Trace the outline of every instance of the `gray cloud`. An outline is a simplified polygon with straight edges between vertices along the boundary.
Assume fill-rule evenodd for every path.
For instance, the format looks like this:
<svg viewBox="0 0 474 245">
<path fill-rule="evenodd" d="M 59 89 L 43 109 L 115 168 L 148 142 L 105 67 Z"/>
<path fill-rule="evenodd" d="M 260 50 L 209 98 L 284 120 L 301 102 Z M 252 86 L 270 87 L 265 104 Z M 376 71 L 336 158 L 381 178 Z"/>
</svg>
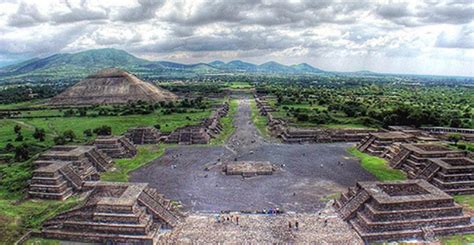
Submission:
<svg viewBox="0 0 474 245">
<path fill-rule="evenodd" d="M 9 16 L 8 21 L 8 25 L 16 27 L 22 27 L 36 25 L 36 24 L 46 22 L 48 19 L 45 15 L 41 14 L 35 5 L 28 4 L 24 2 L 21 2 L 18 8 L 16 13 Z"/>
<path fill-rule="evenodd" d="M 56 23 L 67 23 L 83 21 L 92 20 L 90 21 L 97 20 L 104 20 L 108 18 L 109 11 L 105 9 L 97 10 L 89 9 L 86 5 L 86 0 L 82 0 L 79 7 L 73 6 L 66 0 L 65 2 L 70 11 L 67 13 L 57 13 L 52 16 L 52 21 Z"/>
<path fill-rule="evenodd" d="M 164 4 L 165 0 L 138 0 L 139 6 L 132 8 L 124 8 L 120 10 L 115 19 L 120 21 L 127 22 L 137 22 L 146 20 L 154 18 L 156 15 L 156 11 Z"/>
<path fill-rule="evenodd" d="M 381 4 L 376 8 L 375 13 L 379 16 L 400 25 L 409 26 L 416 26 L 437 23 L 461 24 L 473 21 L 474 17 L 474 3 L 470 0 L 465 1 L 463 0 L 456 0 L 454 1 L 424 1 L 415 8 L 410 10 L 407 3 L 393 3 Z"/>
</svg>

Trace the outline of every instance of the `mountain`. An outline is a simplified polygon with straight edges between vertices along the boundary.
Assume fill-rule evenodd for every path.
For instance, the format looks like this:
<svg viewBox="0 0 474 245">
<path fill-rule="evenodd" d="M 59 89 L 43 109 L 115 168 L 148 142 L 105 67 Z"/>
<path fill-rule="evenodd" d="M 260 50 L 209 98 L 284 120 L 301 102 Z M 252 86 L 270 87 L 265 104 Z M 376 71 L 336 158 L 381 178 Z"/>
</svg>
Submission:
<svg viewBox="0 0 474 245">
<path fill-rule="evenodd" d="M 89 50 L 76 53 L 62 53 L 56 54 L 43 58 L 36 58 L 15 64 L 0 68 L 0 83 L 5 82 L 15 83 L 16 82 L 31 82 L 52 80 L 57 81 L 79 80 L 102 69 L 113 67 L 123 69 L 138 75 L 151 79 L 175 77 L 184 78 L 200 75 L 232 73 L 270 73 L 295 74 L 322 73 L 323 71 L 304 63 L 298 65 L 288 66 L 272 61 L 259 65 L 257 65 L 239 60 L 234 60 L 227 63 L 220 61 L 214 61 L 209 63 L 185 64 L 167 61 L 150 61 L 133 56 L 125 51 L 111 48 Z"/>
<path fill-rule="evenodd" d="M 255 72 L 257 69 L 257 65 L 250 63 L 244 62 L 240 60 L 234 60 L 232 61 L 231 61 L 225 65 L 225 69 L 233 71 L 240 71 L 251 72 Z"/>
<path fill-rule="evenodd" d="M 268 62 L 267 62 L 258 66 L 258 70 L 262 72 L 269 73 L 293 73 L 295 72 L 291 67 L 283 65 L 279 63 L 272 61 Z"/>
<path fill-rule="evenodd" d="M 306 63 L 303 63 L 299 64 L 290 66 L 296 71 L 304 73 L 320 73 L 324 72 L 323 70 L 316 68 Z"/>
</svg>

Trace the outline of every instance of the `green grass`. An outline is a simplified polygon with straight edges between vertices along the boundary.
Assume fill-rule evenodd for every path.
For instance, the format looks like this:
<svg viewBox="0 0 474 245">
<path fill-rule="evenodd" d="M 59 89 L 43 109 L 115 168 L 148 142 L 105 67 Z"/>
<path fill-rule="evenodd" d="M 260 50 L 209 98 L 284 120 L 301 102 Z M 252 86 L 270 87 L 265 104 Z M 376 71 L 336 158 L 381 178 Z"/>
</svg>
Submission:
<svg viewBox="0 0 474 245">
<path fill-rule="evenodd" d="M 79 144 L 89 140 L 83 136 L 83 131 L 87 129 L 93 129 L 104 125 L 108 125 L 112 127 L 112 134 L 119 135 L 125 132 L 131 127 L 160 125 L 163 132 L 170 132 L 177 128 L 182 126 L 199 124 L 202 120 L 210 115 L 211 110 L 199 111 L 184 113 L 176 113 L 167 115 L 157 112 L 146 115 L 110 116 L 86 117 L 68 117 L 46 118 L 10 119 L 4 119 L 0 120 L 0 148 L 4 148 L 7 143 L 13 143 L 15 146 L 23 142 L 15 142 L 16 135 L 12 128 L 17 124 L 22 125 L 22 134 L 25 138 L 24 143 L 39 142 L 32 137 L 35 127 L 42 128 L 46 130 L 46 141 L 41 143 L 51 147 L 54 136 L 60 134 L 68 129 L 72 129 L 78 138 Z"/>
<path fill-rule="evenodd" d="M 234 117 L 237 111 L 238 106 L 238 102 L 235 98 L 229 102 L 229 110 L 228 114 L 224 117 L 220 119 L 221 124 L 223 128 L 223 129 L 217 137 L 212 139 L 210 143 L 212 145 L 219 145 L 225 143 L 235 130 L 235 127 L 233 123 L 234 121 Z"/>
<path fill-rule="evenodd" d="M 138 153 L 134 158 L 130 159 L 123 159 L 115 160 L 115 166 L 116 170 L 107 172 L 101 175 L 101 180 L 103 181 L 124 182 L 128 182 L 128 174 L 132 171 L 137 169 L 147 164 L 153 160 L 161 156 L 164 152 L 166 147 L 163 145 L 146 145 L 142 146 L 138 146 Z"/>
<path fill-rule="evenodd" d="M 466 234 L 464 235 L 456 235 L 443 237 L 442 236 L 440 240 L 443 245 L 463 245 L 474 244 L 474 234 Z"/>
<path fill-rule="evenodd" d="M 231 82 L 233 83 L 229 83 L 228 86 L 232 89 L 249 89 L 254 87 L 253 85 L 245 82 Z"/>
<path fill-rule="evenodd" d="M 456 195 L 455 194 L 454 199 L 456 202 L 472 209 L 474 209 L 474 195 Z"/>
<path fill-rule="evenodd" d="M 374 175 L 377 179 L 381 181 L 402 180 L 406 180 L 406 175 L 402 171 L 390 168 L 387 163 L 387 161 L 381 158 L 369 155 L 359 151 L 354 147 L 347 149 L 350 154 L 360 159 L 361 166 L 366 170 Z"/>
<path fill-rule="evenodd" d="M 0 194 L 0 244 L 12 244 L 16 241 L 28 230 L 38 230 L 44 221 L 79 204 L 81 202 L 76 198 L 70 198 L 65 201 L 28 200 L 18 204 L 16 203 L 18 199 L 12 199 Z"/>
<path fill-rule="evenodd" d="M 259 111 L 256 105 L 256 103 L 252 98 L 250 101 L 251 115 L 252 121 L 256 127 L 259 131 L 262 136 L 266 138 L 269 138 L 270 136 L 267 126 L 268 122 L 268 118 L 265 116 L 260 115 Z"/>
<path fill-rule="evenodd" d="M 25 245 L 60 245 L 61 243 L 60 241 L 56 240 L 47 239 L 39 238 L 30 238 L 32 239 L 28 239 L 25 243 Z"/>
</svg>

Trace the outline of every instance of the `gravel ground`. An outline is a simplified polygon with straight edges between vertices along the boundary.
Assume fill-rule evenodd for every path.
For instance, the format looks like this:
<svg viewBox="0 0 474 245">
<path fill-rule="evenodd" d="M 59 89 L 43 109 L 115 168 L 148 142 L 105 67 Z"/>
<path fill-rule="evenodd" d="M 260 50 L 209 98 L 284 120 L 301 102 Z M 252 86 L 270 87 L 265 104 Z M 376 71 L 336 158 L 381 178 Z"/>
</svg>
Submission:
<svg viewBox="0 0 474 245">
<path fill-rule="evenodd" d="M 285 211 L 312 212 L 321 208 L 325 203 L 319 200 L 328 195 L 345 190 L 348 186 L 353 186 L 357 181 L 368 180 L 376 180 L 373 176 L 360 167 L 358 160 L 350 157 L 345 150 L 352 145 L 346 143 L 324 144 L 290 145 L 264 141 L 251 121 L 251 113 L 248 99 L 241 99 L 234 123 L 237 128 L 224 147 L 194 146 L 180 146 L 167 149 L 163 156 L 155 160 L 150 164 L 132 173 L 130 180 L 134 182 L 146 182 L 157 189 L 168 198 L 181 201 L 185 210 L 196 212 L 218 212 L 223 210 L 238 211 L 252 211 L 273 208 L 277 207 Z M 227 176 L 223 174 L 221 162 L 236 160 L 269 161 L 280 167 L 273 175 L 259 176 L 248 178 L 243 178 L 239 176 Z"/>
<path fill-rule="evenodd" d="M 337 217 L 332 207 L 329 207 L 317 213 L 307 214 L 295 213 L 279 215 L 246 215 L 233 213 L 219 216 L 207 214 L 194 214 L 189 216 L 186 221 L 176 227 L 171 231 L 163 234 L 159 239 L 158 244 L 339 244 L 343 245 L 360 244 L 364 244 L 361 240 L 348 224 Z M 222 220 L 223 217 L 230 217 L 233 221 L 217 222 L 218 217 Z M 295 221 L 298 221 L 298 229 L 294 228 Z M 290 229 L 288 223 L 292 222 L 292 228 Z M 240 218 L 237 224 L 236 217 Z"/>
</svg>

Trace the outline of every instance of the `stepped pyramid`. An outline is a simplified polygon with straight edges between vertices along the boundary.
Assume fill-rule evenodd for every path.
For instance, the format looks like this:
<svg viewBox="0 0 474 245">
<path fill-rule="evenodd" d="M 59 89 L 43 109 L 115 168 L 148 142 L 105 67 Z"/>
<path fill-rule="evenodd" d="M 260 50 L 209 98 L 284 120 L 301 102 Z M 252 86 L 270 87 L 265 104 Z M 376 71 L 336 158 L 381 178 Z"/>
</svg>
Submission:
<svg viewBox="0 0 474 245">
<path fill-rule="evenodd" d="M 162 101 L 173 101 L 177 99 L 176 95 L 170 92 L 160 88 L 150 83 L 145 82 L 139 79 L 135 76 L 122 70 L 114 68 L 108 68 L 100 71 L 93 75 L 91 75 L 50 100 L 48 104 L 55 105 L 84 105 L 107 104 L 123 104 L 132 101 L 144 101 L 154 103 Z"/>
<path fill-rule="evenodd" d="M 86 182 L 83 189 L 91 192 L 84 203 L 77 207 L 56 216 L 43 223 L 43 227 L 41 233 L 43 237 L 52 239 L 99 243 L 124 244 L 155 244 L 160 233 L 160 228 L 173 228 L 183 219 L 183 215 L 171 205 L 171 202 L 158 193 L 155 189 L 151 188 L 145 183 L 124 183 L 102 182 Z"/>
<path fill-rule="evenodd" d="M 425 181 L 426 180 L 413 180 L 382 182 L 358 182 L 356 186 L 349 189 L 348 193 L 343 193 L 334 205 L 342 219 L 350 223 L 364 241 L 380 241 L 408 239 L 428 239 L 434 236 L 474 232 L 474 225 L 470 220 L 470 216 L 464 214 L 461 206 L 455 203 L 452 197 Z"/>
<path fill-rule="evenodd" d="M 85 181 L 92 180 L 99 180 L 98 172 L 103 172 L 110 168 L 113 163 L 111 159 L 93 146 L 56 146 L 44 153 L 33 163 L 36 168 L 33 172 L 33 176 L 29 188 L 29 196 L 33 198 L 65 200 L 75 192 L 80 191 Z"/>
<path fill-rule="evenodd" d="M 144 144 L 158 144 L 161 138 L 161 133 L 156 128 L 152 127 L 138 127 L 136 128 L 129 128 L 125 134 L 125 135 L 129 140 L 135 144 L 139 145 Z"/>
<path fill-rule="evenodd" d="M 100 136 L 95 139 L 94 144 L 95 146 L 110 157 L 114 159 L 127 158 L 133 158 L 137 154 L 137 150 L 135 146 L 124 136 Z"/>
</svg>

